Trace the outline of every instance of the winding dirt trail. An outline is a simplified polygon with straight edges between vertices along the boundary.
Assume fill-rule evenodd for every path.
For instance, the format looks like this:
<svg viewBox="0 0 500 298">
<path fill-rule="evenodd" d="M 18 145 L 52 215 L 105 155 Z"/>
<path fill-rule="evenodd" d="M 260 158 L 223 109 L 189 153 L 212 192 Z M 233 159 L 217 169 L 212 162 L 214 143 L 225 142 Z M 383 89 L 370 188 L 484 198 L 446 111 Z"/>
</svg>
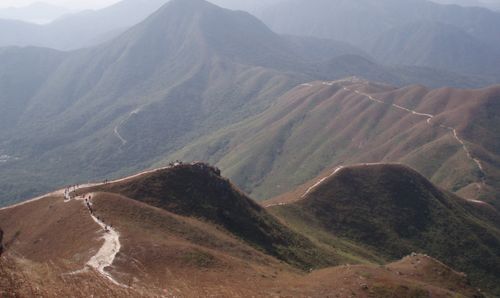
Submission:
<svg viewBox="0 0 500 298">
<path fill-rule="evenodd" d="M 135 109 L 128 114 L 126 118 L 121 121 L 120 122 L 114 129 L 114 133 L 119 140 L 120 140 L 122 144 L 120 147 L 120 148 L 127 144 L 128 141 L 120 134 L 119 130 L 121 126 L 129 120 L 132 116 L 137 114 L 142 110 L 142 106 L 140 107 Z"/>
<path fill-rule="evenodd" d="M 305 192 L 301 197 L 302 198 L 303 198 L 320 185 L 326 180 L 334 175 L 341 170 L 345 166 L 340 166 L 336 168 L 335 169 L 330 175 L 329 175 L 322 178 L 312 186 L 308 188 Z"/>
<path fill-rule="evenodd" d="M 71 193 L 80 189 L 87 187 L 98 185 L 99 184 L 74 186 L 64 190 L 64 202 L 67 203 L 73 200 L 82 202 L 89 212 L 89 216 L 101 227 L 103 232 L 102 237 L 104 243 L 95 255 L 86 263 L 86 267 L 80 270 L 70 273 L 71 274 L 76 274 L 87 271 L 88 266 L 98 272 L 103 276 L 118 286 L 126 287 L 125 285 L 121 284 L 113 278 L 111 274 L 105 271 L 106 268 L 112 265 L 116 256 L 120 250 L 121 246 L 119 238 L 120 236 L 118 232 L 96 216 L 94 215 L 92 207 L 93 205 L 91 199 L 94 194 L 85 194 L 73 198 Z"/>
<path fill-rule="evenodd" d="M 108 267 L 112 266 L 115 259 L 121 248 L 120 238 L 120 234 L 113 228 L 109 226 L 102 221 L 98 218 L 91 212 L 89 207 L 89 213 L 92 219 L 103 229 L 104 233 L 101 237 L 104 239 L 104 243 L 96 254 L 87 262 L 87 266 L 88 266 L 94 269 L 109 280 L 118 286 L 127 287 L 114 279 L 110 273 L 105 270 Z"/>
<path fill-rule="evenodd" d="M 462 147 L 465 152 L 467 157 L 471 162 L 475 164 L 481 174 L 481 181 L 476 184 L 480 191 L 486 184 L 484 168 L 481 162 L 478 158 L 474 158 L 470 150 L 467 146 L 465 141 L 459 136 L 457 131 L 455 128 L 443 125 L 439 125 L 439 127 L 449 130 L 452 134 L 455 139 Z M 437 116 L 430 114 L 423 113 L 395 104 L 389 104 L 393 107 L 400 110 L 413 114 L 413 115 L 426 118 L 426 122 L 428 125 L 432 125 L 432 120 Z M 376 103 L 381 104 L 388 104 L 383 101 L 378 99 L 377 99 L 370 95 L 354 89 L 355 90 L 343 86 L 343 90 L 350 92 L 363 96 Z"/>
<path fill-rule="evenodd" d="M 85 268 L 68 274 L 72 275 L 84 272 L 90 268 L 95 270 L 114 284 L 123 287 L 128 287 L 115 280 L 111 274 L 104 269 L 112 265 L 121 248 L 120 235 L 118 231 L 112 227 L 108 225 L 94 214 L 92 207 L 92 203 L 91 198 L 95 195 L 92 193 L 87 193 L 73 198 L 72 193 L 79 190 L 91 187 L 99 186 L 112 183 L 122 182 L 147 174 L 153 173 L 175 167 L 181 163 L 172 164 L 174 165 L 143 171 L 133 175 L 107 182 L 91 183 L 73 186 L 57 190 L 53 192 L 43 195 L 34 198 L 17 204 L 0 208 L 0 211 L 10 209 L 21 206 L 53 196 L 63 197 L 66 204 L 72 200 L 81 201 L 88 210 L 91 217 L 95 223 L 99 225 L 103 232 L 102 239 L 104 239 L 104 243 L 98 251 L 86 264 Z M 88 201 L 84 200 L 90 197 Z"/>
<path fill-rule="evenodd" d="M 92 207 L 93 206 L 91 198 L 95 195 L 94 194 L 87 194 L 74 198 L 74 200 L 82 202 L 89 212 L 90 217 L 102 228 L 102 238 L 105 242 L 93 257 L 86 263 L 86 267 L 70 274 L 77 274 L 86 271 L 88 267 L 93 269 L 113 283 L 118 286 L 124 287 L 126 288 L 127 286 L 118 282 L 110 273 L 105 270 L 108 267 L 112 266 L 115 259 L 121 248 L 120 235 L 114 228 L 108 225 L 102 220 L 94 214 Z M 71 192 L 89 186 L 87 185 L 81 185 L 83 186 L 73 187 L 64 191 L 64 202 L 68 202 L 72 200 L 71 196 Z"/>
<path fill-rule="evenodd" d="M 120 125 L 119 125 L 114 128 L 114 133 L 117 137 L 122 143 L 121 147 L 122 146 L 126 145 L 127 141 L 121 136 L 118 130 L 121 125 L 124 122 L 121 122 Z"/>
<path fill-rule="evenodd" d="M 460 138 L 455 128 L 442 125 L 440 125 L 441 128 L 449 130 L 458 143 L 460 143 L 469 160 L 475 164 L 481 173 L 481 181 L 476 183 L 479 190 L 486 185 L 485 175 L 484 169 L 481 162 L 478 158 L 474 158 L 471 153 L 464 140 Z M 413 115 L 426 118 L 426 122 L 428 125 L 432 125 L 432 121 L 436 116 L 431 114 L 419 112 L 396 104 L 389 104 L 394 108 L 404 111 Z M 301 199 L 305 198 L 308 194 L 320 185 L 326 180 L 334 175 L 343 168 L 343 166 L 339 166 L 329 175 L 318 180 L 313 186 L 309 187 L 301 197 Z M 376 103 L 385 105 L 387 103 L 368 94 L 355 89 L 351 89 L 345 86 L 341 86 L 343 90 L 363 96 Z M 360 82 L 362 81 L 355 78 L 329 82 L 325 81 L 321 82 L 321 85 L 328 86 L 332 86 L 336 84 L 347 82 L 354 83 Z M 270 207 L 287 205 L 291 202 L 281 202 L 263 206 L 266 208 Z M 484 205 L 491 206 L 487 203 L 479 200 L 465 199 L 469 202 Z M 307 87 L 314 87 L 314 85 L 310 83 L 305 83 L 298 86 Z M 363 165 L 372 165 L 379 164 L 381 163 L 366 163 Z"/>
</svg>

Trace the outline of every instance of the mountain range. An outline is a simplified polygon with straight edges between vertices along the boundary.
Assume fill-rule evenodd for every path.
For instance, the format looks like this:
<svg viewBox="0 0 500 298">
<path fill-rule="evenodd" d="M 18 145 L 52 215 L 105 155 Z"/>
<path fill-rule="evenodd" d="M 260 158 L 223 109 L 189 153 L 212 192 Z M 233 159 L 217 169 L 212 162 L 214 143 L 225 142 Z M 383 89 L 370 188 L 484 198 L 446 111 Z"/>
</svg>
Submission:
<svg viewBox="0 0 500 298">
<path fill-rule="evenodd" d="M 108 295 L 138 297 L 197 294 L 240 297 L 249 295 L 264 296 L 270 295 L 319 296 L 334 292 L 347 295 L 383 297 L 391 293 L 397 297 L 422 296 L 445 297 L 460 295 L 471 297 L 486 297 L 473 287 L 480 287 L 490 293 L 498 293 L 499 244 L 498 213 L 486 205 L 470 202 L 438 189 L 423 177 L 409 168 L 397 165 L 355 166 L 342 169 L 294 203 L 283 203 L 263 208 L 247 197 L 221 176 L 219 170 L 201 163 L 175 165 L 108 182 L 71 188 L 66 195 L 64 189 L 26 203 L 0 210 L 0 225 L 5 231 L 4 240 L 6 251 L 0 264 L 0 281 L 2 291 L 23 295 Z M 443 264 L 430 256 L 440 256 L 448 265 Z"/>
<path fill-rule="evenodd" d="M 270 28 L 279 33 L 310 36 L 332 39 L 349 43 L 360 48 L 378 59 L 381 63 L 388 64 L 427 66 L 449 71 L 456 71 L 462 74 L 478 74 L 498 80 L 500 41 L 500 13 L 483 8 L 442 5 L 428 1 L 416 0 L 397 1 L 393 0 L 376 1 L 372 0 L 351 1 L 337 0 L 330 1 L 324 0 L 307 1 L 303 0 L 286 0 L 260 12 L 259 16 Z"/>
<path fill-rule="evenodd" d="M 0 133 L 0 153 L 7 157 L 0 167 L 0 196 L 3 202 L 18 200 L 42 193 L 57 186 L 92 179 L 118 176 L 148 167 L 178 151 L 199 138 L 256 115 L 273 106 L 276 98 L 298 85 L 317 79 L 331 80 L 354 75 L 398 85 L 416 83 L 466 86 L 475 85 L 473 79 L 427 68 L 409 67 L 386 67 L 373 62 L 360 51 L 354 56 L 349 45 L 327 40 L 276 35 L 256 18 L 245 12 L 225 10 L 201 0 L 171 1 L 147 19 L 116 38 L 97 47 L 70 52 L 30 47 L 24 48 L 8 47 L 0 50 L 0 102 L 4 108 L 0 113 L 4 129 Z M 240 185 L 247 190 L 249 185 Z"/>
<path fill-rule="evenodd" d="M 89 10 L 65 15 L 47 24 L 38 25 L 24 22 L 14 19 L 0 19 L 0 46 L 26 46 L 45 47 L 58 50 L 73 50 L 97 45 L 118 35 L 132 26 L 142 21 L 151 14 L 163 5 L 168 0 L 125 0 L 100 10 Z"/>
<path fill-rule="evenodd" d="M 325 175 L 342 164 L 385 162 L 399 162 L 410 165 L 444 188 L 473 199 L 483 199 L 498 205 L 499 198 L 498 153 L 499 139 L 495 130 L 500 124 L 497 118 L 499 86 L 475 90 L 466 90 L 443 88 L 431 90 L 418 85 L 399 88 L 355 78 L 330 82 L 316 81 L 299 85 L 280 97 L 272 107 L 249 119 L 204 137 L 174 154 L 168 159 L 197 160 L 208 160 L 224 169 L 225 173 L 248 193 L 257 198 L 269 198 L 294 188 L 317 176 Z"/>
<path fill-rule="evenodd" d="M 329 297 L 496 297 L 500 295 L 500 135 L 500 99 L 497 14 L 484 9 L 440 5 L 422 0 L 333 0 L 221 1 L 217 3 L 254 12 L 258 18 L 248 12 L 225 9 L 203 0 L 126 0 L 103 10 L 70 15 L 45 26 L 0 20 L 0 45 L 0 71 L 0 290 L 0 296 L 41 297 Z"/>
</svg>

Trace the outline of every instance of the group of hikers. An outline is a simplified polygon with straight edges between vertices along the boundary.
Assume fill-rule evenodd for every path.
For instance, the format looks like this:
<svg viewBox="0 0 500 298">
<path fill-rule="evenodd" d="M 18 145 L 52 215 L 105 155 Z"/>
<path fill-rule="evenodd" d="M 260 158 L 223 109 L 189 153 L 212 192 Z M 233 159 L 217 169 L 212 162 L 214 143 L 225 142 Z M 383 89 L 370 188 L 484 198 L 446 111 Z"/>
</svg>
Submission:
<svg viewBox="0 0 500 298">
<path fill-rule="evenodd" d="M 88 195 L 88 197 L 84 196 L 83 198 L 84 198 L 85 205 L 92 216 L 94 216 L 98 221 L 103 223 L 105 225 L 104 230 L 105 232 L 109 232 L 113 225 L 109 225 L 105 224 L 104 220 L 102 219 L 98 216 L 94 214 L 94 210 L 92 206 L 92 195 Z M 80 196 L 77 194 L 73 194 L 71 193 L 75 191 L 81 186 L 77 184 L 76 185 L 68 186 L 64 191 L 64 197 L 65 201 L 68 201 L 74 198 Z M 109 183 L 107 179 L 102 183 L 106 184 Z"/>
<path fill-rule="evenodd" d="M 108 226 L 103 219 L 98 216 L 94 214 L 94 211 L 92 207 L 92 200 L 91 202 L 92 196 L 90 195 L 89 194 L 88 198 L 84 198 L 85 202 L 85 204 L 91 215 L 95 217 L 98 221 L 104 224 L 104 230 L 106 233 L 110 232 L 110 228 L 112 228 L 112 224 Z"/>
<path fill-rule="evenodd" d="M 74 184 L 76 185 L 72 185 L 65 188 L 64 192 L 64 196 L 65 200 L 70 200 L 75 197 L 75 196 L 71 194 L 73 192 L 77 190 L 80 186 L 79 184 Z"/>
<path fill-rule="evenodd" d="M 169 167 L 174 167 L 185 164 L 181 161 L 177 160 L 174 162 L 169 162 Z"/>
</svg>

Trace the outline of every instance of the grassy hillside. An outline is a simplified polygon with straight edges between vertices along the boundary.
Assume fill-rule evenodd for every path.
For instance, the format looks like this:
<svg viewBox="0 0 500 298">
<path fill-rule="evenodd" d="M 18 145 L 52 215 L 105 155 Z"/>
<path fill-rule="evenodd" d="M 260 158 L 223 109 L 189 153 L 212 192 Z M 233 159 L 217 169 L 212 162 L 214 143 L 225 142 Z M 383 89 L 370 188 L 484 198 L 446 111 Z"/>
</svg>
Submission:
<svg viewBox="0 0 500 298">
<path fill-rule="evenodd" d="M 44 65 L 29 64 L 21 75 L 42 73 L 32 84 L 37 88 L 18 88 L 10 83 L 0 87 L 9 97 L 2 100 L 10 117 L 17 120 L 0 141 L 2 154 L 19 157 L 15 162 L 1 164 L 2 200 L 17 200 L 59 185 L 99 177 L 109 176 L 144 168 L 160 155 L 183 146 L 187 142 L 199 136 L 261 111 L 279 94 L 303 80 L 305 76 L 277 70 L 287 60 L 286 43 L 248 14 L 224 10 L 203 1 L 174 1 L 143 22 L 113 41 L 99 47 L 70 53 L 59 59 L 45 72 Z M 0 64 L 7 66 L 20 49 L 0 52 Z M 2 82 L 14 82 L 19 79 L 17 73 L 5 67 Z M 45 50 L 31 49 L 31 56 L 44 57 Z M 239 39 L 252 33 L 252 38 Z M 17 109 L 19 102 L 23 102 L 22 109 Z M 227 28 L 232 28 L 232 33 L 227 35 Z M 232 47 L 221 47 L 222 42 Z M 38 174 L 51 172 L 55 175 Z"/>
<path fill-rule="evenodd" d="M 98 296 L 157 297 L 162 295 L 191 296 L 209 295 L 238 297 L 280 295 L 297 297 L 308 296 L 322 296 L 334 293 L 364 297 L 384 297 L 390 293 L 399 297 L 447 297 L 461 295 L 468 297 L 484 297 L 469 284 L 467 276 L 426 255 L 413 254 L 397 262 L 384 265 L 391 256 L 384 250 L 379 251 L 364 243 L 356 244 L 351 240 L 331 234 L 331 230 L 313 220 L 303 223 L 315 208 L 304 209 L 298 217 L 289 216 L 278 219 L 268 212 L 279 214 L 298 204 L 278 208 L 264 209 L 242 194 L 220 175 L 217 169 L 203 164 L 192 164 L 157 170 L 88 188 L 80 188 L 71 194 L 81 196 L 68 200 L 63 197 L 63 191 L 55 192 L 38 200 L 0 210 L 0 225 L 5 231 L 6 250 L 0 261 L 0 294 L 27 296 Z M 111 248 L 116 258 L 101 272 L 88 265 L 88 260 Z M 324 188 L 319 186 L 306 200 L 313 200 Z M 96 221 L 105 222 L 114 232 L 106 232 Z M 83 199 L 91 197 L 91 214 Z M 108 248 L 110 235 L 119 244 Z M 415 183 L 430 184 L 423 177 Z M 393 191 L 390 185 L 382 183 L 382 188 Z M 388 209 L 392 200 L 383 200 Z M 482 209 L 474 209 L 475 212 L 489 213 Z M 345 264 L 337 267 L 326 267 L 333 264 Z M 391 219 L 385 218 L 379 221 L 385 223 Z M 392 232 L 387 228 L 381 232 Z"/>
<path fill-rule="evenodd" d="M 0 134 L 0 199 L 4 204 L 28 198 L 59 186 L 97 178 L 116 177 L 146 168 L 204 136 L 253 116 L 271 107 L 279 96 L 301 83 L 317 79 L 328 79 L 357 74 L 398 84 L 417 82 L 460 85 L 478 82 L 463 77 L 437 72 L 431 69 L 397 68 L 383 67 L 362 56 L 344 54 L 353 48 L 344 44 L 325 40 L 284 37 L 274 33 L 256 18 L 244 12 L 225 10 L 202 0 L 177 0 L 168 3 L 144 21 L 131 28 L 116 38 L 97 47 L 66 53 L 34 48 L 26 49 L 13 48 L 0 52 L 1 77 L 4 84 L 0 84 L 0 101 L 8 115 L 0 119 L 9 123 Z M 12 69 L 12 61 L 20 62 L 21 68 Z M 25 82 L 21 87 L 17 82 Z"/>
<path fill-rule="evenodd" d="M 220 177 L 218 170 L 201 163 L 193 165 L 182 165 L 171 169 L 167 169 L 132 180 L 99 187 L 91 190 L 119 194 L 177 214 L 201 219 L 220 226 L 254 246 L 282 260 L 301 268 L 322 267 L 335 263 L 335 256 L 315 247 L 308 239 L 290 231 L 271 216 L 259 205 L 232 186 L 229 181 Z"/>
<path fill-rule="evenodd" d="M 323 233 L 328 233 L 332 239 L 339 237 L 353 241 L 391 259 L 397 259 L 412 252 L 426 253 L 466 273 L 475 284 L 498 295 L 499 291 L 497 281 L 500 275 L 500 234 L 498 218 L 498 212 L 486 204 L 470 202 L 435 187 L 426 179 L 415 171 L 400 165 L 381 165 L 356 166 L 343 168 L 315 188 L 299 201 L 287 205 L 271 207 L 270 210 L 300 231 L 310 230 L 315 231 L 311 236 L 327 238 Z M 489 215 L 498 219 L 488 219 Z"/>
<path fill-rule="evenodd" d="M 274 106 L 257 116 L 207 136 L 169 157 L 190 160 L 207 160 L 221 167 L 226 175 L 255 198 L 264 199 L 289 191 L 317 176 L 321 177 L 330 173 L 337 165 L 369 162 L 402 162 L 415 168 L 440 186 L 468 197 L 498 202 L 498 160 L 496 144 L 500 142 L 494 131 L 498 125 L 496 101 L 499 91 L 497 87 L 475 90 L 467 90 L 446 88 L 431 90 L 421 86 L 399 88 L 357 80 L 347 80 L 330 83 L 318 82 L 296 87 L 281 97 Z M 484 171 L 486 185 L 480 186 L 483 176 L 476 163 L 468 155 L 451 130 L 442 126 L 455 128 L 460 139 L 464 141 L 472 157 L 479 160 Z M 413 109 L 418 112 L 431 114 L 435 117 L 428 124 L 426 116 L 416 115 L 402 108 Z M 368 95 L 380 101 L 370 100 Z"/>
</svg>

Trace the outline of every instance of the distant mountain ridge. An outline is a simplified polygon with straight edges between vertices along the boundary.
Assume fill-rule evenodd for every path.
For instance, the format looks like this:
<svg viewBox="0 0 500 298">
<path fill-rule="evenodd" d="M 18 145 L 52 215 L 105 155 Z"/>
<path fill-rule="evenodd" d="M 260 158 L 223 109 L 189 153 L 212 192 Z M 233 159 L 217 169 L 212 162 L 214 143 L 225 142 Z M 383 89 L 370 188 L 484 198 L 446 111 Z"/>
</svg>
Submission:
<svg viewBox="0 0 500 298">
<path fill-rule="evenodd" d="M 500 77 L 500 72 L 498 66 L 500 63 L 500 51 L 477 39 L 457 27 L 441 23 L 420 22 L 401 26 L 391 30 L 384 34 L 378 39 L 370 52 L 380 61 L 388 64 L 405 65 L 412 65 L 450 70 L 459 73 L 469 73 L 479 75 L 489 75 L 495 77 Z"/>
<path fill-rule="evenodd" d="M 398 88 L 354 78 L 332 82 L 318 81 L 297 86 L 279 98 L 274 106 L 250 119 L 218 131 L 191 144 L 167 158 L 190 160 L 207 160 L 221 167 L 232 180 L 254 197 L 261 199 L 269 198 L 294 188 L 317 176 L 330 172 L 336 167 L 345 164 L 380 162 L 400 162 L 413 166 L 436 184 L 469 198 L 482 198 L 499 206 L 498 163 L 498 145 L 500 141 L 494 130 L 499 124 L 495 115 L 498 110 L 498 98 L 500 90 L 498 86 L 475 90 L 444 88 L 431 90 L 419 85 Z M 483 173 L 474 159 L 480 161 Z M 486 186 L 482 186 L 483 178 L 487 179 Z"/>
<path fill-rule="evenodd" d="M 348 1 L 338 0 L 315 0 L 311 1 L 299 0 L 287 0 L 265 10 L 259 14 L 260 18 L 276 32 L 284 34 L 302 35 L 339 40 L 356 46 L 379 59 L 381 63 L 440 67 L 449 71 L 458 71 L 463 74 L 472 74 L 476 73 L 493 78 L 497 83 L 500 79 L 498 72 L 494 69 L 499 69 L 498 52 L 500 52 L 500 13 L 481 8 L 477 8 L 443 5 L 421 0 L 408 0 L 404 1 L 390 0 L 377 1 L 373 0 Z M 420 24 L 420 31 L 414 24 L 418 23 Z M 455 66 L 449 59 L 459 63 Z M 426 31 L 431 36 L 424 36 Z M 450 52 L 453 57 L 447 57 Z"/>
<path fill-rule="evenodd" d="M 38 25 L 12 20 L 0 20 L 0 46 L 29 46 L 46 47 L 61 50 L 73 50 L 96 45 L 103 41 L 116 36 L 130 27 L 142 21 L 164 4 L 168 0 L 125 0 L 103 9 L 95 11 L 90 10 L 67 15 L 48 24 L 44 25 Z"/>
<path fill-rule="evenodd" d="M 0 101 L 5 108 L 1 111 L 4 128 L 0 133 L 1 153 L 14 157 L 0 167 L 1 198 L 5 200 L 22 199 L 62 183 L 93 178 L 120 175 L 148 167 L 190 143 L 201 136 L 206 135 L 259 113 L 270 107 L 279 96 L 301 83 L 319 79 L 333 79 L 353 75 L 360 75 L 400 85 L 412 82 L 463 86 L 481 84 L 468 78 L 425 68 L 383 67 L 372 61 L 361 52 L 357 55 L 346 55 L 352 48 L 342 43 L 325 40 L 277 35 L 249 13 L 226 10 L 200 0 L 181 0 L 168 3 L 147 19 L 116 38 L 97 47 L 67 53 L 37 48 L 8 48 L 0 50 L 0 75 L 4 84 L 0 86 Z M 22 78 L 27 78 L 24 88 L 19 86 Z M 13 68 L 13 62 L 18 63 L 19 67 Z"/>
</svg>

